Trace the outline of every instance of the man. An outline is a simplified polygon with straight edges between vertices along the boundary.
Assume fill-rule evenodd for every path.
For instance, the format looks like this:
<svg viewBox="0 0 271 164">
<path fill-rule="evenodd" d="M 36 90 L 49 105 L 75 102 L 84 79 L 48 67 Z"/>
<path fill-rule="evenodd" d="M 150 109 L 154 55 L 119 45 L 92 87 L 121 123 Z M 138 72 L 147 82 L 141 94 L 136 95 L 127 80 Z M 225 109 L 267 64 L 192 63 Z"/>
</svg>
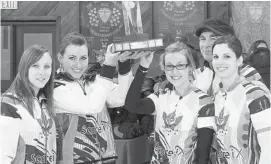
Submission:
<svg viewBox="0 0 271 164">
<path fill-rule="evenodd" d="M 195 85 L 209 95 L 213 96 L 222 86 L 221 80 L 216 76 L 215 76 L 212 65 L 213 54 L 212 53 L 212 47 L 215 41 L 220 37 L 228 35 L 235 36 L 234 28 L 220 19 L 207 19 L 201 23 L 196 29 L 195 34 L 199 39 L 199 43 L 200 51 L 205 60 L 201 63 L 198 69 L 193 72 L 195 79 Z M 264 84 L 262 83 L 262 79 L 259 73 L 252 67 L 248 65 L 243 63 L 240 67 L 240 75 L 249 80 L 250 81 L 258 81 L 254 83 L 256 83 L 263 88 L 266 88 L 268 92 L 268 90 Z M 210 155 L 210 160 L 215 164 L 215 149 L 212 149 Z M 215 148 L 215 145 L 211 146 Z"/>
<path fill-rule="evenodd" d="M 195 34 L 199 39 L 199 43 L 200 51 L 203 56 L 205 60 L 203 64 L 208 67 L 212 66 L 211 65 L 212 59 L 212 48 L 213 44 L 217 39 L 217 38 L 221 36 L 230 35 L 234 36 L 235 35 L 234 30 L 232 27 L 220 19 L 207 19 L 201 23 L 197 28 L 195 32 Z"/>
<path fill-rule="evenodd" d="M 235 36 L 235 33 L 233 27 L 226 23 L 224 20 L 215 18 L 205 19 L 201 24 L 199 24 L 196 29 L 195 34 L 199 39 L 199 43 L 200 51 L 205 61 L 199 63 L 199 68 L 192 73 L 195 79 L 194 84 L 200 89 L 209 95 L 215 94 L 219 88 L 220 80 L 215 75 L 213 71 L 212 64 L 212 48 L 213 44 L 219 37 L 227 35 Z M 263 80 L 260 75 L 256 70 L 256 69 L 247 64 L 243 63 L 240 67 L 240 75 L 250 81 L 259 86 L 267 92 L 270 93 L 269 89 L 266 86 L 263 82 Z M 165 88 L 171 88 L 172 86 L 164 83 L 168 82 L 161 82 L 155 85 L 159 87 L 155 89 L 156 92 L 161 91 Z"/>
<path fill-rule="evenodd" d="M 200 66 L 193 74 L 196 80 L 195 81 L 195 85 L 196 85 L 205 92 L 209 94 L 209 95 L 216 92 L 219 88 L 220 80 L 216 77 L 215 77 L 212 66 L 212 57 L 213 59 L 212 48 L 213 44 L 219 37 L 227 35 L 235 36 L 235 33 L 233 27 L 223 21 L 224 20 L 218 19 L 206 19 L 198 26 L 195 32 L 195 34 L 199 39 L 199 43 L 200 51 L 203 56 L 205 60 L 203 63 L 200 63 Z M 252 67 L 246 64 L 242 64 L 240 67 L 240 75 L 247 79 L 248 80 L 268 90 L 266 86 L 263 83 L 263 81 L 259 73 Z M 212 86 L 211 88 L 211 84 L 213 84 Z"/>
</svg>

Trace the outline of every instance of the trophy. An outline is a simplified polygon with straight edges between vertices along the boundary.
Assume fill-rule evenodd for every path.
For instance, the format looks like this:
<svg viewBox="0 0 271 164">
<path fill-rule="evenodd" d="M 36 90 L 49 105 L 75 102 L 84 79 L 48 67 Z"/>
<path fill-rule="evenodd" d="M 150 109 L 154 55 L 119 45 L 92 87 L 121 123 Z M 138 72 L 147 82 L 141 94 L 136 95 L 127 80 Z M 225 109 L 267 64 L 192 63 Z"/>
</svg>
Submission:
<svg viewBox="0 0 271 164">
<path fill-rule="evenodd" d="M 115 52 L 127 51 L 141 51 L 139 50 L 146 51 L 151 51 L 164 48 L 163 38 L 153 39 L 149 39 L 148 34 L 144 33 L 143 32 L 142 22 L 141 17 L 141 13 L 139 1 L 123 1 L 122 4 L 123 12 L 123 16 L 125 31 L 125 36 L 122 37 L 121 42 L 113 44 L 113 49 L 114 47 Z"/>
</svg>

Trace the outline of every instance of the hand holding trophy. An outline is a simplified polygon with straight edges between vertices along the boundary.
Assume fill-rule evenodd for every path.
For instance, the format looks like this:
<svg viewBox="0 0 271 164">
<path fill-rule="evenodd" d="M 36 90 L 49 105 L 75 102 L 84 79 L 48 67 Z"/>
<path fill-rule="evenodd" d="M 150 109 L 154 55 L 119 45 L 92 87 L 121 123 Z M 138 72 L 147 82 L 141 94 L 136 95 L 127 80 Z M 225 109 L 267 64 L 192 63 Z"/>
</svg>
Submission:
<svg viewBox="0 0 271 164">
<path fill-rule="evenodd" d="M 149 68 L 150 64 L 151 64 L 153 59 L 154 51 L 148 51 L 148 54 L 145 55 L 145 54 L 141 57 L 140 61 L 140 65 L 146 68 Z"/>
<path fill-rule="evenodd" d="M 138 59 L 151 53 L 153 51 L 125 51 L 119 55 L 119 59 L 120 61 L 124 61 L 130 59 Z"/>
<path fill-rule="evenodd" d="M 108 45 L 107 50 L 104 56 L 105 56 L 104 62 L 103 64 L 112 66 L 116 66 L 118 62 L 119 57 L 118 57 L 120 53 L 121 52 L 115 52 L 113 46 L 113 44 L 109 44 L 111 45 Z"/>
<path fill-rule="evenodd" d="M 151 51 L 163 48 L 164 47 L 163 40 L 162 38 L 156 39 L 150 39 L 149 40 L 148 35 L 149 34 L 143 33 L 143 28 L 142 24 L 140 6 L 139 1 L 123 1 L 123 16 L 125 31 L 125 36 L 123 36 L 121 41 L 118 43 L 114 43 L 114 48 L 116 52 L 129 51 Z"/>
<path fill-rule="evenodd" d="M 129 59 L 140 59 L 140 65 L 146 68 L 150 68 L 149 67 L 152 61 L 153 57 L 153 55 L 155 51 L 135 51 L 133 52 L 129 51 L 125 51 L 119 55 L 119 59 L 121 62 L 125 61 Z"/>
</svg>

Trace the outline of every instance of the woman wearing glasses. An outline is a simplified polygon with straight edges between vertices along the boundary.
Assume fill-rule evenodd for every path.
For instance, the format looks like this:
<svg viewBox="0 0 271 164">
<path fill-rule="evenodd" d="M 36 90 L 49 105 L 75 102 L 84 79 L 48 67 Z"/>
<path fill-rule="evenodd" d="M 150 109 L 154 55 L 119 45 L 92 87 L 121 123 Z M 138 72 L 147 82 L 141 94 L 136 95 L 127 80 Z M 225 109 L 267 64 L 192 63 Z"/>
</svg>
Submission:
<svg viewBox="0 0 271 164">
<path fill-rule="evenodd" d="M 149 114 L 156 115 L 154 152 L 152 158 L 151 164 L 178 164 L 199 163 L 203 164 L 207 163 L 213 134 L 214 116 L 214 105 L 212 99 L 207 95 L 198 89 L 190 83 L 191 72 L 195 69 L 195 66 L 190 49 L 183 43 L 178 42 L 170 45 L 165 49 L 165 53 L 161 57 L 160 64 L 165 73 L 167 80 L 173 85 L 173 89 L 167 89 L 160 93 L 155 93 L 150 95 L 146 98 L 140 99 L 140 90 L 148 69 L 153 57 L 153 53 L 147 56 L 141 57 L 140 64 L 130 88 L 128 92 L 125 104 L 128 111 L 140 114 Z"/>
</svg>

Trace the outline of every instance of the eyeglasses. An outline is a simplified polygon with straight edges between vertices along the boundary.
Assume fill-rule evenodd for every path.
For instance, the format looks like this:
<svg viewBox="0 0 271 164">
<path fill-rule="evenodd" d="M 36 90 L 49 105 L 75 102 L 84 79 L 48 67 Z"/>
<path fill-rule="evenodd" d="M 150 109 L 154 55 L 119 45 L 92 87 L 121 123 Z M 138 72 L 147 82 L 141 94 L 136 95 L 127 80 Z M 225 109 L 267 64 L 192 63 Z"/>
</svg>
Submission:
<svg viewBox="0 0 271 164">
<path fill-rule="evenodd" d="M 175 66 L 173 65 L 165 65 L 164 68 L 166 71 L 171 71 L 175 68 L 178 70 L 183 70 L 190 64 L 179 64 Z"/>
</svg>

